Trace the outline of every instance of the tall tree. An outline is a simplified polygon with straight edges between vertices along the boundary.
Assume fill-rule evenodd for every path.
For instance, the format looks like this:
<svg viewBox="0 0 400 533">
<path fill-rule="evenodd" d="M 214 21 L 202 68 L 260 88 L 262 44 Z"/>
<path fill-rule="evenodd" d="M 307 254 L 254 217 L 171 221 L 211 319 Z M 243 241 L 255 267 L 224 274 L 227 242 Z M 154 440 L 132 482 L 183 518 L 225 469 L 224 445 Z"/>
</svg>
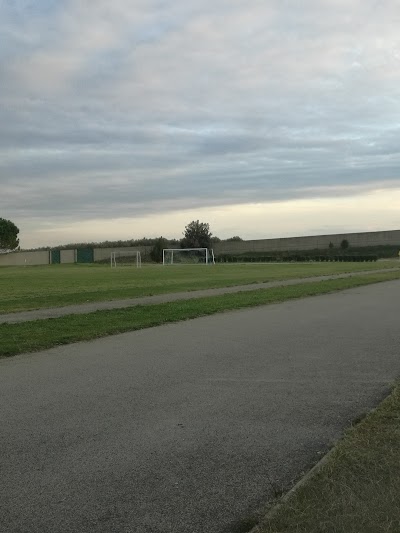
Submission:
<svg viewBox="0 0 400 533">
<path fill-rule="evenodd" d="M 19 228 L 15 224 L 9 220 L 4 219 L 0 217 L 0 251 L 4 251 L 13 250 L 17 248 L 19 244 L 19 240 L 17 237 L 19 232 Z"/>
<path fill-rule="evenodd" d="M 163 248 L 167 248 L 168 242 L 166 239 L 161 236 L 161 237 L 157 238 L 151 251 L 150 254 L 151 260 L 158 263 L 163 261 Z"/>
<path fill-rule="evenodd" d="M 211 248 L 211 240 L 212 234 L 210 231 L 209 224 L 201 222 L 198 220 L 190 222 L 185 228 L 184 236 L 181 242 L 181 248 Z"/>
</svg>

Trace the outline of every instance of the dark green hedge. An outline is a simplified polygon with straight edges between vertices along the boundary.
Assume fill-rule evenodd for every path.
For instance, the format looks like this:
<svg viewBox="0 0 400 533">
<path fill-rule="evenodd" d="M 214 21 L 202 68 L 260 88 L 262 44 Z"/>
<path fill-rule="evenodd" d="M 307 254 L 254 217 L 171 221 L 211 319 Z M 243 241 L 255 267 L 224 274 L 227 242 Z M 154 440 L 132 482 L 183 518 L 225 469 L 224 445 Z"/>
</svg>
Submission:
<svg viewBox="0 0 400 533">
<path fill-rule="evenodd" d="M 377 261 L 378 256 L 374 255 L 339 255 L 341 256 L 325 255 L 305 256 L 299 255 L 277 256 L 258 256 L 254 257 L 248 256 L 236 256 L 225 254 L 227 255 L 220 255 L 216 257 L 216 262 L 240 263 L 257 262 L 255 263 L 280 262 L 370 262 Z"/>
</svg>

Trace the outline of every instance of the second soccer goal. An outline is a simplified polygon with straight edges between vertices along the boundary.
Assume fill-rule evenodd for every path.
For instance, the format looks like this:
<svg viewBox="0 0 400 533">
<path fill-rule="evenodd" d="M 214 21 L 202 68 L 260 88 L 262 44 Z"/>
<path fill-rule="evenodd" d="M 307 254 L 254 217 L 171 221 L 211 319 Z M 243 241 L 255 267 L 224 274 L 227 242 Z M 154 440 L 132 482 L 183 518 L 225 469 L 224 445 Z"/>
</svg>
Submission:
<svg viewBox="0 0 400 533">
<path fill-rule="evenodd" d="M 125 251 L 119 250 L 121 251 L 115 251 L 111 252 L 111 257 L 110 259 L 111 263 L 111 267 L 124 266 L 130 266 L 134 265 L 137 269 L 141 267 L 141 255 L 140 251 Z"/>
<path fill-rule="evenodd" d="M 202 248 L 183 248 L 181 249 L 163 249 L 163 265 L 175 265 L 180 264 L 185 265 L 204 264 L 202 265 L 214 264 L 215 262 L 214 254 L 212 249 Z"/>
</svg>

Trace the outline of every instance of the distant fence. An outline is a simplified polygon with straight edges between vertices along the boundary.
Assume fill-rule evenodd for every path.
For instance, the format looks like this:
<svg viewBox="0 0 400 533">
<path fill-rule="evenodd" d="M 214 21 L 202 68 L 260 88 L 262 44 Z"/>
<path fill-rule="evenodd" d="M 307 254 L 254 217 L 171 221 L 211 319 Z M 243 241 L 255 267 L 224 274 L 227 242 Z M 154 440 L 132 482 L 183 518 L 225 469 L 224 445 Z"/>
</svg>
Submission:
<svg viewBox="0 0 400 533">
<path fill-rule="evenodd" d="M 111 257 L 111 252 L 115 251 L 120 252 L 140 251 L 143 262 L 150 260 L 150 256 L 151 246 L 141 246 L 139 247 L 124 247 L 102 248 L 59 249 L 48 250 L 44 251 L 23 251 L 0 254 L 0 266 L 18 266 L 37 265 L 60 264 L 88 263 L 99 262 L 109 262 Z"/>
<path fill-rule="evenodd" d="M 304 256 L 298 255 L 276 256 L 236 256 L 229 254 L 216 256 L 216 262 L 221 263 L 265 263 L 288 262 L 374 262 L 378 260 L 378 256 L 370 254 L 366 255 L 342 255 L 338 256 L 332 255 L 314 255 Z"/>
<path fill-rule="evenodd" d="M 214 252 L 216 255 L 227 254 L 232 254 L 236 255 L 253 252 L 284 252 L 320 249 L 327 250 L 331 242 L 335 248 L 340 248 L 340 245 L 343 240 L 347 240 L 350 247 L 354 248 L 359 247 L 378 246 L 391 245 L 400 247 L 400 230 L 387 231 L 356 233 L 323 235 L 285 238 L 238 241 L 227 241 L 213 244 Z"/>
<path fill-rule="evenodd" d="M 0 266 L 17 266 L 40 265 L 50 264 L 50 251 L 34 251 L 32 252 L 13 252 L 2 254 L 0 254 Z"/>
<path fill-rule="evenodd" d="M 92 251 L 94 251 L 94 262 L 101 262 L 110 261 L 111 256 L 111 252 L 121 252 L 119 253 L 128 252 L 139 251 L 141 254 L 142 261 L 148 261 L 150 258 L 150 253 L 152 249 L 152 246 L 138 246 L 136 247 L 124 247 L 102 248 L 96 248 Z"/>
<path fill-rule="evenodd" d="M 77 262 L 77 250 L 71 249 L 67 249 L 65 250 L 60 250 L 60 263 L 62 264 L 66 264 L 73 263 Z"/>
<path fill-rule="evenodd" d="M 400 229 L 387 231 L 323 235 L 286 238 L 239 241 L 229 241 L 213 243 L 214 252 L 216 256 L 227 255 L 236 255 L 256 253 L 275 254 L 275 252 L 294 252 L 312 250 L 327 250 L 331 242 L 335 250 L 339 249 L 342 241 L 346 240 L 351 248 L 356 248 L 380 246 L 398 246 L 400 251 Z M 0 266 L 34 265 L 80 263 L 105 262 L 110 260 L 111 252 L 140 251 L 143 262 L 150 261 L 150 253 L 153 246 L 138 246 L 136 247 L 82 248 L 76 250 L 70 249 L 58 249 L 47 251 L 15 252 L 0 254 Z"/>
</svg>

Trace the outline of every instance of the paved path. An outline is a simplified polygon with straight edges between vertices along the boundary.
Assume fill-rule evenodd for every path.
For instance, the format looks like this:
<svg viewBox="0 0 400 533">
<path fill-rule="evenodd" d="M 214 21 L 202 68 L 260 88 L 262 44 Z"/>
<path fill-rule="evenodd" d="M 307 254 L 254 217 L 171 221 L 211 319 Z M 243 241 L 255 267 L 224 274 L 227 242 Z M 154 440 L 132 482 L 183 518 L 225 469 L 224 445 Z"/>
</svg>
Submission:
<svg viewBox="0 0 400 533">
<path fill-rule="evenodd" d="M 173 293 L 128 299 L 96 302 L 53 308 L 40 309 L 36 310 L 5 314 L 0 314 L 0 323 L 15 323 L 36 320 L 60 317 L 72 314 L 85 314 L 101 310 L 117 309 L 141 305 L 146 305 L 213 296 L 239 292 L 250 291 L 280 286 L 285 286 L 331 279 L 345 278 L 357 275 L 367 275 L 373 273 L 387 272 L 399 270 L 399 268 L 391 268 L 368 271 L 356 272 L 333 275 L 293 279 L 251 284 L 238 286 Z"/>
<path fill-rule="evenodd" d="M 400 373 L 399 323 L 400 281 L 396 280 L 328 295 L 221 314 L 19 356 L 0 361 L 0 533 L 235 533 L 246 517 L 261 506 L 276 488 L 285 487 L 321 455 L 355 417 L 375 406 L 388 391 L 389 385 Z"/>
</svg>

